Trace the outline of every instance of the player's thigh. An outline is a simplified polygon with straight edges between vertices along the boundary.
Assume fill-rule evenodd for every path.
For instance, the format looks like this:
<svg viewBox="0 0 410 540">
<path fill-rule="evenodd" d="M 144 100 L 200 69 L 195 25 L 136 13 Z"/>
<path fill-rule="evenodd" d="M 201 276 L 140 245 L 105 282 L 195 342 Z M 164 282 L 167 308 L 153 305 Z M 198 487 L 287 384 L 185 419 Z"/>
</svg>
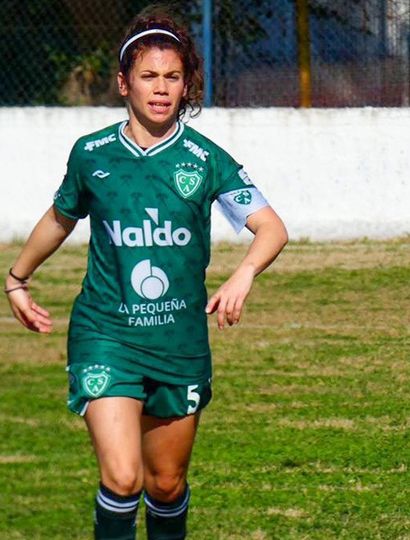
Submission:
<svg viewBox="0 0 410 540">
<path fill-rule="evenodd" d="M 142 417 L 142 449 L 144 468 L 144 477 L 148 483 L 154 481 L 155 477 L 172 481 L 173 477 L 176 481 L 185 479 L 194 442 L 199 422 L 200 412 L 186 417 L 166 418 L 160 418 L 144 415 Z"/>
<path fill-rule="evenodd" d="M 143 403 L 133 398 L 125 397 L 108 397 L 91 400 L 85 415 L 85 420 L 94 446 L 100 469 L 102 482 L 113 490 L 126 492 L 134 490 L 142 481 L 143 470 L 142 465 L 141 440 L 141 418 Z"/>
<path fill-rule="evenodd" d="M 144 405 L 142 420 L 142 446 L 145 474 L 173 474 L 179 476 L 185 475 L 192 449 L 199 420 L 199 413 L 210 401 L 212 394 L 210 381 L 205 381 L 200 384 L 192 385 L 176 385 L 150 380 L 145 385 L 147 395 Z"/>
</svg>

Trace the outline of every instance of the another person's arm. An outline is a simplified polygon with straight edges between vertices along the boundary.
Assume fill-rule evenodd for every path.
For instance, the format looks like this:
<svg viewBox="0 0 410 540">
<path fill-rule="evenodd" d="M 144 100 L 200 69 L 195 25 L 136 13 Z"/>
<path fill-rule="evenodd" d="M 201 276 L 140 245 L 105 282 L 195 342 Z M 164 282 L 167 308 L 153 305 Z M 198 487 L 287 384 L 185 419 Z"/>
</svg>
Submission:
<svg viewBox="0 0 410 540">
<path fill-rule="evenodd" d="M 52 324 L 49 313 L 33 301 L 28 290 L 22 281 L 32 275 L 35 270 L 58 248 L 74 229 L 76 222 L 63 216 L 52 206 L 39 221 L 33 230 L 12 268 L 12 274 L 21 279 L 16 279 L 10 274 L 6 277 L 5 289 L 12 310 L 16 318 L 28 329 L 42 333 L 49 333 L 52 328 Z"/>
<path fill-rule="evenodd" d="M 225 319 L 229 325 L 237 324 L 240 319 L 244 303 L 251 289 L 254 278 L 272 263 L 279 254 L 288 241 L 287 231 L 282 221 L 272 208 L 267 206 L 250 215 L 247 220 L 246 226 L 255 236 L 246 255 L 234 273 L 217 291 L 209 300 L 205 311 L 209 314 L 217 312 L 218 329 L 224 329 Z"/>
</svg>

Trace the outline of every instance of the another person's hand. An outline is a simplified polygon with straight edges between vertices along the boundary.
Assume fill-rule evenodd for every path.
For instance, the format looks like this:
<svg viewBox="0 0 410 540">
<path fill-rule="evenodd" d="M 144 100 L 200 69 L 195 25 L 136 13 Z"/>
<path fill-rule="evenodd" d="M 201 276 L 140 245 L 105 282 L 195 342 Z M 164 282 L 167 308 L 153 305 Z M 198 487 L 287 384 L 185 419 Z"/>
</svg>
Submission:
<svg viewBox="0 0 410 540">
<path fill-rule="evenodd" d="M 230 326 L 239 322 L 241 315 L 244 303 L 251 289 L 253 283 L 255 272 L 252 265 L 246 265 L 238 268 L 234 273 L 216 292 L 209 300 L 206 309 L 206 314 L 211 314 L 217 311 L 217 316 L 218 328 L 222 330 L 226 320 Z"/>
<path fill-rule="evenodd" d="M 8 278 L 6 282 L 6 290 L 16 289 L 7 293 L 8 300 L 14 315 L 21 323 L 24 326 L 31 331 L 43 333 L 50 333 L 52 329 L 52 324 L 49 313 L 34 302 L 27 288 L 22 288 L 20 284 Z"/>
</svg>

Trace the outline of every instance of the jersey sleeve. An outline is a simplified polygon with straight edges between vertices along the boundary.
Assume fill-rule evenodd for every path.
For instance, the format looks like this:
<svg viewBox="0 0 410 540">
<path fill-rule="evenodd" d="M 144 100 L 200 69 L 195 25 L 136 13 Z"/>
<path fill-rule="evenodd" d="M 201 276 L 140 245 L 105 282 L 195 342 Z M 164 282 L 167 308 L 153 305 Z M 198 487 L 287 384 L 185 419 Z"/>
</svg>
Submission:
<svg viewBox="0 0 410 540">
<path fill-rule="evenodd" d="M 218 160 L 216 168 L 217 181 L 216 182 L 216 190 L 214 196 L 218 208 L 232 225 L 236 233 L 240 232 L 246 224 L 247 218 L 254 213 L 264 207 L 269 206 L 269 204 L 262 194 L 255 186 L 241 165 L 239 165 L 227 152 L 222 152 Z"/>
<path fill-rule="evenodd" d="M 66 173 L 60 186 L 54 196 L 54 205 L 61 214 L 70 219 L 76 220 L 84 218 L 88 215 L 88 198 L 83 179 L 81 175 L 80 161 L 77 149 L 78 145 L 74 145 L 68 160 Z"/>
</svg>

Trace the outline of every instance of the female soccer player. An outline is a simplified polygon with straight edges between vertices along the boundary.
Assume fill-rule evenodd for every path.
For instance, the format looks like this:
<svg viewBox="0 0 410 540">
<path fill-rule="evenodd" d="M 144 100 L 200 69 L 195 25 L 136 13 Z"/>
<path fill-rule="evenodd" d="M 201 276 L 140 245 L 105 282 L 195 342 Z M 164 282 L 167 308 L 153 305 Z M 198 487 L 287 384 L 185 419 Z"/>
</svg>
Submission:
<svg viewBox="0 0 410 540">
<path fill-rule="evenodd" d="M 96 498 L 95 539 L 135 539 L 135 524 L 140 495 L 144 492 L 147 532 L 149 540 L 176 540 L 186 538 L 186 520 L 190 494 L 187 478 L 188 465 L 201 411 L 211 399 L 211 369 L 206 316 L 216 312 L 219 329 L 239 322 L 243 305 L 255 277 L 275 259 L 287 241 L 285 226 L 242 169 L 224 150 L 180 121 L 186 111 L 199 108 L 202 84 L 198 55 L 186 30 L 167 14 L 146 10 L 133 20 L 119 50 L 118 88 L 127 103 L 129 119 L 77 140 L 70 155 L 66 175 L 55 197 L 54 203 L 37 224 L 7 278 L 5 290 L 16 318 L 30 330 L 47 334 L 53 329 L 49 313 L 33 301 L 28 291 L 29 277 L 60 245 L 72 231 L 78 219 L 90 216 L 91 234 L 87 272 L 72 311 L 68 340 L 69 408 L 85 418 L 100 468 L 100 486 Z M 207 302 L 203 278 L 209 261 L 211 204 L 216 200 L 237 231 L 246 226 L 255 236 L 246 256 L 233 274 Z"/>
</svg>

